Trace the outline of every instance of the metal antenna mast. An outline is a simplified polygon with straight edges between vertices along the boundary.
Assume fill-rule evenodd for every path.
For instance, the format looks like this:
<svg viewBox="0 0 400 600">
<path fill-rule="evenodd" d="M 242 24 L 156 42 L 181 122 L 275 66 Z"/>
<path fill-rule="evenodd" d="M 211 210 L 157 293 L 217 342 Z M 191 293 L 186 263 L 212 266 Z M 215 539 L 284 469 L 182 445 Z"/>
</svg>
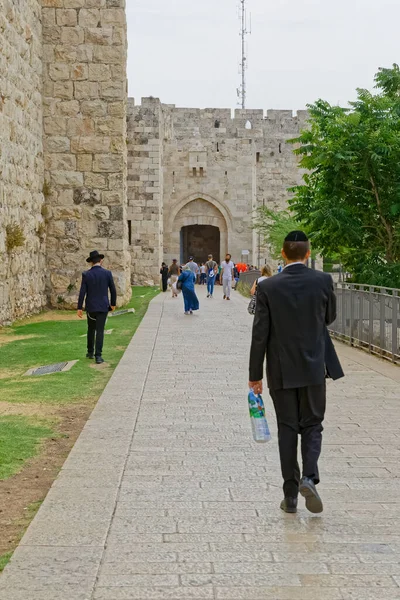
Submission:
<svg viewBox="0 0 400 600">
<path fill-rule="evenodd" d="M 251 34 L 251 21 L 250 24 L 250 29 L 247 28 L 247 19 L 246 0 L 240 0 L 240 13 L 241 29 L 240 33 L 241 39 L 241 47 L 242 57 L 240 65 L 241 75 L 241 84 L 237 90 L 237 94 L 240 99 L 240 104 L 242 109 L 245 109 L 246 105 L 246 101 L 247 89 L 246 84 L 247 56 L 246 39 L 247 35 Z"/>
</svg>

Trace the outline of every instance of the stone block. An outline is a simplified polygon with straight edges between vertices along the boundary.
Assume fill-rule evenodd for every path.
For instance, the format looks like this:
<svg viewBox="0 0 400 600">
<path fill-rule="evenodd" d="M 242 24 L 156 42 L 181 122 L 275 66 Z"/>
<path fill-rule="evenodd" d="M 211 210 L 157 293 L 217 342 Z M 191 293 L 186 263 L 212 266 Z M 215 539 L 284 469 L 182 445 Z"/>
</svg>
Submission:
<svg viewBox="0 0 400 600">
<path fill-rule="evenodd" d="M 47 8 L 43 7 L 42 12 L 42 25 L 45 26 L 49 27 L 57 25 L 56 24 L 56 13 L 55 8 Z"/>
<path fill-rule="evenodd" d="M 124 9 L 120 8 L 109 8 L 105 9 L 100 9 L 101 26 L 108 25 L 121 26 L 125 25 L 126 21 L 126 17 Z"/>
<path fill-rule="evenodd" d="M 83 172 L 92 170 L 92 165 L 93 159 L 91 154 L 78 154 L 76 158 L 77 162 L 77 170 Z"/>
<path fill-rule="evenodd" d="M 69 154 L 55 153 L 57 154 L 45 153 L 45 169 L 51 171 L 57 170 L 76 171 L 76 158 L 73 154 Z"/>
<path fill-rule="evenodd" d="M 87 4 L 86 0 L 64 0 L 64 8 L 71 8 L 78 9 L 83 8 Z"/>
<path fill-rule="evenodd" d="M 89 188 L 103 189 L 106 190 L 108 186 L 108 180 L 106 176 L 101 174 L 90 172 L 84 172 L 84 178 L 85 186 Z M 104 203 L 109 204 L 109 201 Z M 104 197 L 104 192 L 103 195 Z"/>
<path fill-rule="evenodd" d="M 78 60 L 77 57 L 78 48 L 75 47 L 75 46 L 60 45 L 53 47 L 54 55 L 54 60 L 67 63 L 75 62 Z"/>
<path fill-rule="evenodd" d="M 80 64 L 76 64 L 71 67 L 70 75 L 72 80 L 87 80 L 88 78 L 89 72 L 89 68 L 88 64 L 84 63 L 78 63 Z"/>
<path fill-rule="evenodd" d="M 78 81 L 74 83 L 74 98 L 82 100 L 91 99 L 95 99 L 99 97 L 99 84 L 96 82 L 82 81 Z"/>
<path fill-rule="evenodd" d="M 107 113 L 107 103 L 102 100 L 99 99 L 86 101 L 81 102 L 81 110 L 82 114 L 91 116 L 96 117 L 104 117 Z"/>
<path fill-rule="evenodd" d="M 108 249 L 112 251 L 123 251 L 124 249 L 124 241 L 121 239 L 110 239 L 108 242 Z"/>
<path fill-rule="evenodd" d="M 69 80 L 70 76 L 70 70 L 69 65 L 57 62 L 49 65 L 49 76 L 53 81 L 60 80 Z"/>
<path fill-rule="evenodd" d="M 65 137 L 57 136 L 53 136 L 49 135 L 51 136 L 46 137 L 44 143 L 46 152 L 53 153 L 69 153 L 70 149 L 70 142 L 69 138 Z"/>
<path fill-rule="evenodd" d="M 97 154 L 94 159 L 93 172 L 106 172 L 110 173 L 121 172 L 124 166 L 124 160 L 123 156 L 112 154 Z"/>
<path fill-rule="evenodd" d="M 123 173 L 122 172 L 120 173 L 110 174 L 109 177 L 109 188 L 110 190 L 123 189 L 125 184 L 125 177 Z"/>
<path fill-rule="evenodd" d="M 111 79 L 111 70 L 109 65 L 101 64 L 90 64 L 89 67 L 88 77 L 90 81 L 107 81 Z"/>
<path fill-rule="evenodd" d="M 63 116 L 70 116 L 68 117 L 74 116 L 79 113 L 80 109 L 79 101 L 74 100 L 68 101 L 57 101 L 55 107 L 55 114 Z"/>
<path fill-rule="evenodd" d="M 113 32 L 112 28 L 87 28 L 85 31 L 85 40 L 87 44 L 90 44 L 102 46 L 109 46 L 112 44 Z M 110 61 L 100 59 L 96 59 L 96 62 L 102 62 L 106 63 Z"/>
<path fill-rule="evenodd" d="M 116 205 L 122 205 L 123 203 L 123 192 L 121 191 L 104 191 L 103 194 L 103 203 L 109 206 Z"/>
<path fill-rule="evenodd" d="M 110 150 L 112 153 L 119 154 L 123 154 L 126 149 L 126 143 L 125 139 L 121 136 L 119 136 L 111 139 L 111 143 Z"/>
<path fill-rule="evenodd" d="M 85 0 L 85 7 L 88 8 L 104 8 L 107 4 L 107 0 Z"/>
<path fill-rule="evenodd" d="M 46 135 L 50 135 L 59 136 L 66 135 L 67 131 L 67 119 L 62 118 L 58 117 L 57 118 L 53 117 L 47 117 L 43 119 L 43 123 L 44 131 Z M 64 152 L 64 150 L 61 151 Z"/>
<path fill-rule="evenodd" d="M 124 127 L 124 122 L 122 119 L 109 116 L 104 118 L 100 118 L 96 120 L 96 131 L 104 135 L 115 135 L 120 132 L 122 138 Z"/>
<path fill-rule="evenodd" d="M 73 193 L 73 201 L 75 205 L 87 205 L 93 207 L 101 203 L 101 193 L 97 190 L 82 187 L 80 188 L 76 188 Z"/>
<path fill-rule="evenodd" d="M 53 171 L 51 174 L 51 184 L 61 187 L 78 187 L 83 185 L 83 174 L 79 172 L 69 171 Z"/>
<path fill-rule="evenodd" d="M 125 52 L 121 52 L 121 47 L 113 47 L 102 45 L 93 47 L 93 58 L 94 62 L 109 64 L 125 64 L 126 58 Z"/>
<path fill-rule="evenodd" d="M 126 107 L 125 102 L 121 101 L 119 102 L 110 102 L 108 105 L 108 114 L 111 116 L 124 118 L 125 116 Z"/>
<path fill-rule="evenodd" d="M 113 45 L 125 45 L 127 41 L 127 33 L 125 28 L 119 27 L 114 27 L 113 30 Z"/>
<path fill-rule="evenodd" d="M 55 44 L 60 43 L 61 39 L 62 31 L 61 27 L 50 25 L 52 26 L 43 26 L 42 33 L 43 31 L 43 39 L 44 43 L 49 44 Z"/>
<path fill-rule="evenodd" d="M 63 27 L 61 31 L 61 43 L 68 45 L 77 46 L 84 43 L 85 36 L 84 31 L 81 27 Z"/>
<path fill-rule="evenodd" d="M 86 9 L 88 8 L 84 8 L 79 11 L 79 26 L 85 27 L 96 28 L 101 25 L 100 14 L 100 10 L 96 8 Z"/>
<path fill-rule="evenodd" d="M 50 8 L 63 8 L 64 6 L 64 0 L 42 0 L 42 7 L 45 8 L 49 7 Z"/>
<path fill-rule="evenodd" d="M 123 206 L 111 206 L 110 209 L 110 219 L 113 221 L 122 221 L 124 217 L 124 211 Z"/>
<path fill-rule="evenodd" d="M 74 153 L 93 153 L 93 154 L 105 152 L 109 152 L 110 148 L 110 138 L 101 136 L 97 136 L 85 137 L 82 136 L 71 139 L 71 151 Z"/>
<path fill-rule="evenodd" d="M 54 97 L 62 99 L 73 99 L 73 81 L 54 81 Z"/>
<path fill-rule="evenodd" d="M 77 118 L 72 118 L 68 120 L 67 129 L 67 135 L 72 136 L 91 136 L 94 132 L 95 127 L 93 119 L 87 117 L 85 118 L 75 117 Z"/>
<path fill-rule="evenodd" d="M 126 95 L 126 80 L 120 81 L 100 82 L 100 88 L 101 96 L 105 98 L 119 99 L 123 99 Z"/>
<path fill-rule="evenodd" d="M 57 25 L 64 27 L 73 27 L 77 25 L 77 11 L 73 9 L 56 9 L 56 21 Z"/>
<path fill-rule="evenodd" d="M 58 193 L 58 197 L 57 201 L 59 206 L 72 206 L 73 204 L 73 190 L 71 189 L 61 189 Z"/>
<path fill-rule="evenodd" d="M 77 49 L 76 60 L 80 62 L 92 62 L 93 58 L 93 50 L 91 45 L 85 44 L 81 44 Z"/>
</svg>

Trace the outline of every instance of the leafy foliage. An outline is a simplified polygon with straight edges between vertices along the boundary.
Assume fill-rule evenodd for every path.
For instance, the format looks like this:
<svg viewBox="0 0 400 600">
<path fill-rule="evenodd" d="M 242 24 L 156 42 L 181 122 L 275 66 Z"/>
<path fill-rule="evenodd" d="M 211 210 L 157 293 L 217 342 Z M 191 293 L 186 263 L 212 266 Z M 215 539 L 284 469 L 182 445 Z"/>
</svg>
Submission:
<svg viewBox="0 0 400 600">
<path fill-rule="evenodd" d="M 292 212 L 288 211 L 280 211 L 276 212 L 264 206 L 257 209 L 257 219 L 254 225 L 255 230 L 262 235 L 266 244 L 269 245 L 271 257 L 276 260 L 281 259 L 281 251 L 284 239 L 291 231 L 300 229 L 304 231 L 309 235 L 308 227 L 298 220 Z M 316 252 L 315 248 L 313 251 L 313 257 Z"/>
<path fill-rule="evenodd" d="M 301 156 L 300 167 L 307 170 L 303 178 L 303 184 L 292 189 L 294 196 L 290 202 L 290 206 L 298 220 L 302 221 L 312 234 L 312 239 L 324 255 L 338 254 L 345 268 L 354 274 L 355 281 L 366 283 L 396 287 L 400 285 L 400 69 L 396 64 L 390 69 L 380 69 L 374 79 L 379 92 L 374 94 L 364 89 L 357 89 L 357 100 L 351 103 L 349 109 L 333 106 L 321 99 L 308 107 L 310 114 L 309 129 L 290 142 L 297 145 L 294 152 Z"/>
</svg>

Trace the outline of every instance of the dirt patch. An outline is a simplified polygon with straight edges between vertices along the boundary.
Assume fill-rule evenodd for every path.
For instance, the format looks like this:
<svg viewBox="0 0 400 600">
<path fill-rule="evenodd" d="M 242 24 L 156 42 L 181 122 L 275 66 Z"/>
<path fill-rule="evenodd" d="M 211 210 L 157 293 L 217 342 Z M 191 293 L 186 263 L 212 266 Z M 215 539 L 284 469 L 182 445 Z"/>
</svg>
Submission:
<svg viewBox="0 0 400 600">
<path fill-rule="evenodd" d="M 0 416 L 11 416 L 19 415 L 27 417 L 34 417 L 58 420 L 60 416 L 60 408 L 56 406 L 52 405 L 23 404 L 23 403 L 14 404 L 7 402 L 0 402 Z"/>
<path fill-rule="evenodd" d="M 0 481 L 0 555 L 14 550 L 32 517 L 32 511 L 28 507 L 43 500 L 57 475 L 85 424 L 95 404 L 94 400 L 89 405 L 71 405 L 64 408 L 20 405 L 16 407 L 10 406 L 7 410 L 4 402 L 0 403 L 0 414 L 12 414 L 35 415 L 43 417 L 52 417 L 59 422 L 55 428 L 58 436 L 50 439 L 45 442 L 39 455 L 28 461 L 20 473 L 4 481 Z"/>
<path fill-rule="evenodd" d="M 3 379 L 8 379 L 16 377 L 18 377 L 22 375 L 22 371 L 19 369 L 6 369 L 2 368 L 0 371 L 0 380 Z"/>
<path fill-rule="evenodd" d="M 77 316 L 76 311 L 69 311 L 67 312 L 63 311 L 49 310 L 45 310 L 39 314 L 28 317 L 29 318 L 19 320 L 14 323 L 15 326 L 17 326 L 35 323 L 39 323 L 49 321 L 75 321 L 79 320 Z"/>
<path fill-rule="evenodd" d="M 30 339 L 38 337 L 39 336 L 33 335 L 18 335 L 6 334 L 0 333 L 0 346 L 2 346 L 9 343 L 17 341 Z"/>
</svg>

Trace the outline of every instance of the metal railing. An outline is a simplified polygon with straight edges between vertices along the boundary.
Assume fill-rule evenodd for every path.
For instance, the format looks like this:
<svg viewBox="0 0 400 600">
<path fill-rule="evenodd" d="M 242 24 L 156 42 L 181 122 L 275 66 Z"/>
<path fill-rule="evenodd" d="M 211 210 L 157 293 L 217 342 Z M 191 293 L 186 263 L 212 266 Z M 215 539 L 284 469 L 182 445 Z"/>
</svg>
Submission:
<svg viewBox="0 0 400 600">
<path fill-rule="evenodd" d="M 335 283 L 335 289 L 337 297 L 337 319 L 329 328 L 331 334 L 336 338 L 374 354 L 389 359 L 394 363 L 400 363 L 400 290 L 391 288 L 378 287 L 358 284 L 342 283 Z"/>
<path fill-rule="evenodd" d="M 256 271 L 249 271 L 241 273 L 240 272 L 239 281 L 244 284 L 251 288 L 256 280 L 257 279 L 261 276 L 261 272 L 258 270 L 254 270 Z"/>
</svg>

